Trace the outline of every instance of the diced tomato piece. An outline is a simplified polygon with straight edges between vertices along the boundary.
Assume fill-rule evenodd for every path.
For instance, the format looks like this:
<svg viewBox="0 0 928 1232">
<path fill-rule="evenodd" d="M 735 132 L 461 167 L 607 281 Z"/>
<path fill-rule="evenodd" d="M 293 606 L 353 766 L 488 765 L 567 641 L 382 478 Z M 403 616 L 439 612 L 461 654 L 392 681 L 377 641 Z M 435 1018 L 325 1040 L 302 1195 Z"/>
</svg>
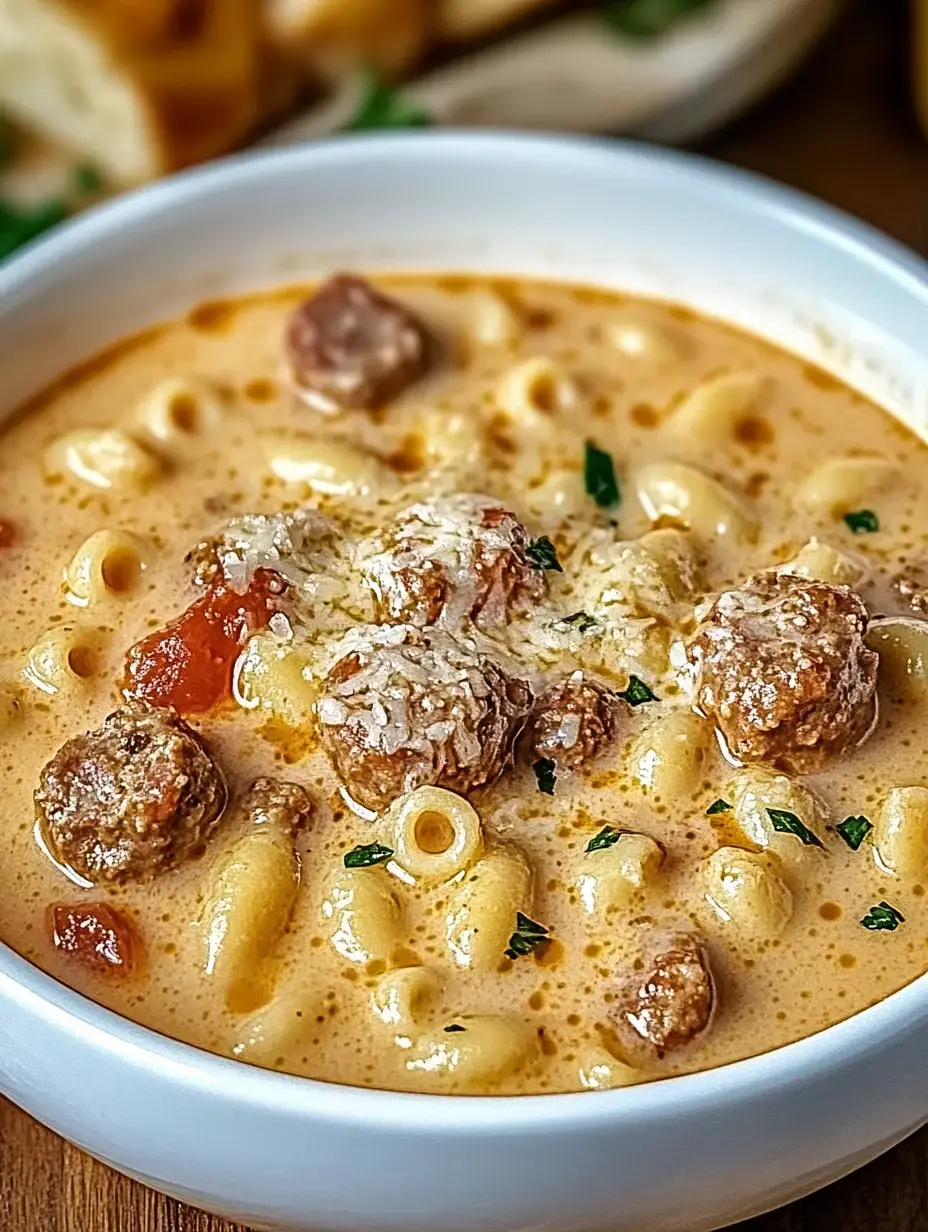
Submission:
<svg viewBox="0 0 928 1232">
<path fill-rule="evenodd" d="M 104 975 L 131 975 L 140 965 L 142 957 L 142 943 L 136 924 L 127 911 L 104 903 L 68 904 L 63 903 L 51 906 L 49 913 L 49 924 L 53 943 L 58 951 L 67 955 L 94 973 Z"/>
<path fill-rule="evenodd" d="M 233 667 L 244 643 L 250 634 L 266 626 L 277 607 L 286 583 L 270 570 L 257 570 L 248 590 L 240 594 L 220 583 L 214 586 L 175 621 L 145 638 L 128 652 L 126 693 L 159 706 L 172 706 L 181 714 L 205 713 L 231 696 Z"/>
<path fill-rule="evenodd" d="M 7 549 L 14 546 L 18 538 L 18 533 L 16 525 L 7 518 L 0 517 L 0 550 Z"/>
</svg>

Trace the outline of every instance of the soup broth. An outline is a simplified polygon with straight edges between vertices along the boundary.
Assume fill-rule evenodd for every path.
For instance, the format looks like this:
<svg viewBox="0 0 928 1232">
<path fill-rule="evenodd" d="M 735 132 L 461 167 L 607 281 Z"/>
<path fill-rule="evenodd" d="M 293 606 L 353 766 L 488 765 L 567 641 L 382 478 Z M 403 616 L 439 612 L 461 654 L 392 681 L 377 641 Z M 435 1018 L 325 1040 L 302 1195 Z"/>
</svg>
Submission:
<svg viewBox="0 0 928 1232">
<path fill-rule="evenodd" d="M 928 451 L 912 433 L 838 381 L 753 337 L 680 308 L 572 286 L 418 276 L 377 282 L 401 316 L 376 318 L 378 354 L 351 368 L 352 339 L 327 337 L 317 312 L 292 323 L 306 287 L 200 308 L 67 376 L 7 424 L 0 449 L 0 765 L 0 937 L 34 963 L 122 1015 L 213 1052 L 316 1079 L 397 1090 L 530 1094 L 617 1086 L 710 1067 L 783 1045 L 856 1013 L 920 975 L 928 964 L 928 777 L 923 762 L 928 652 Z M 161 707 L 172 700 L 195 733 L 183 756 L 210 760 L 149 791 L 144 818 L 123 800 L 138 764 L 120 763 L 87 820 L 97 755 L 83 747 L 43 777 L 56 752 L 126 704 L 126 694 Z M 250 812 L 240 801 L 257 778 L 298 784 L 279 820 L 263 796 Z M 163 629 L 191 608 L 214 639 L 164 641 Z M 186 800 L 181 840 L 168 793 Z"/>
</svg>

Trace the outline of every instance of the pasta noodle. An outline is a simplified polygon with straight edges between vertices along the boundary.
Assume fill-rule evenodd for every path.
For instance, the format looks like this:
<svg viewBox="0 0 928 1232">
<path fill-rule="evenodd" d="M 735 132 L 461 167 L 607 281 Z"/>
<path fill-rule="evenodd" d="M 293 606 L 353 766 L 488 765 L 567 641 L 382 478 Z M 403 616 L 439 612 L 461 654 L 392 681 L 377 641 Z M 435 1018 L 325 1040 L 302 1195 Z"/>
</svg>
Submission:
<svg viewBox="0 0 928 1232">
<path fill-rule="evenodd" d="M 479 345 L 489 347 L 509 347 L 520 339 L 522 331 L 520 323 L 514 312 L 500 295 L 492 291 L 476 292 L 471 301 L 472 324 L 471 329 L 472 337 Z"/>
<path fill-rule="evenodd" d="M 311 1037 L 322 1028 L 319 1021 L 323 1013 L 324 1003 L 319 993 L 306 985 L 305 981 L 291 978 L 274 996 L 272 1000 L 253 1015 L 239 1028 L 231 1051 L 234 1056 L 253 1064 L 280 1068 L 296 1049 L 311 1047 Z"/>
<path fill-rule="evenodd" d="M 868 645 L 880 655 L 879 680 L 881 687 L 890 689 L 894 696 L 922 701 L 928 691 L 928 623 L 910 618 L 887 618 L 875 622 L 871 625 L 867 638 Z"/>
<path fill-rule="evenodd" d="M 601 914 L 626 908 L 633 902 L 640 891 L 655 880 L 664 862 L 665 854 L 660 844 L 645 834 L 623 833 L 610 846 L 584 854 L 576 885 L 580 901 L 587 914 Z"/>
<path fill-rule="evenodd" d="M 885 870 L 898 876 L 919 879 L 928 875 L 928 788 L 917 786 L 906 786 L 891 790 L 883 802 L 875 823 L 873 841 L 878 863 Z"/>
<path fill-rule="evenodd" d="M 145 490 L 158 475 L 160 468 L 157 458 L 126 433 L 117 428 L 96 430 L 89 429 L 74 431 L 56 440 L 46 452 L 46 467 L 51 475 L 63 474 L 94 488 L 119 491 Z"/>
<path fill-rule="evenodd" d="M 542 357 L 537 357 L 525 361 L 507 373 L 497 391 L 497 402 L 516 424 L 537 427 L 546 417 L 575 410 L 579 402 L 579 393 L 573 380 L 552 360 Z"/>
<path fill-rule="evenodd" d="M 465 876 L 450 896 L 445 919 L 445 931 L 448 948 L 458 966 L 479 971 L 494 970 L 501 962 L 510 937 L 515 927 L 517 910 L 530 914 L 532 903 L 532 874 L 526 858 L 518 848 L 508 845 L 490 848 Z"/>
<path fill-rule="evenodd" d="M 233 697 L 246 710 L 262 709 L 272 712 L 294 727 L 308 726 L 312 723 L 313 707 L 318 690 L 312 681 L 308 661 L 289 641 L 267 632 L 252 635 L 236 663 L 233 674 Z"/>
<path fill-rule="evenodd" d="M 706 445 L 720 444 L 734 436 L 739 423 L 752 409 L 756 409 L 765 391 L 763 379 L 753 372 L 735 372 L 704 382 L 691 392 L 669 418 L 667 428 L 682 439 L 690 439 Z"/>
<path fill-rule="evenodd" d="M 28 683 L 49 696 L 70 696 L 85 691 L 94 677 L 99 673 L 104 640 L 100 630 L 62 626 L 50 630 L 37 641 L 29 652 L 23 675 Z"/>
<path fill-rule="evenodd" d="M 819 516 L 839 516 L 856 509 L 900 479 L 901 473 L 898 467 L 879 458 L 833 458 L 823 463 L 808 476 L 797 489 L 794 500 L 797 509 Z"/>
<path fill-rule="evenodd" d="M 101 530 L 89 537 L 76 552 L 65 573 L 66 595 L 70 602 L 82 608 L 112 599 L 127 599 L 137 590 L 146 565 L 147 547 L 141 539 L 127 532 L 112 530 Z"/>
<path fill-rule="evenodd" d="M 691 710 L 679 708 L 670 711 L 650 724 L 637 740 L 632 756 L 635 777 L 643 789 L 667 802 L 691 798 L 700 787 L 710 746 L 711 732 L 706 722 Z"/>
<path fill-rule="evenodd" d="M 804 861 L 819 848 L 803 844 L 795 835 L 775 831 L 769 809 L 791 812 L 799 821 L 820 838 L 829 820 L 828 810 L 810 790 L 784 775 L 752 767 L 741 772 L 729 785 L 728 794 L 733 806 L 734 816 L 746 839 L 760 848 L 769 850 L 785 861 L 792 864 Z"/>
<path fill-rule="evenodd" d="M 190 377 L 171 377 L 160 383 L 145 396 L 128 421 L 129 430 L 137 431 L 157 447 L 173 457 L 181 456 L 195 439 L 213 437 L 225 419 L 225 408 L 215 388 L 205 381 Z"/>
<path fill-rule="evenodd" d="M 792 559 L 777 569 L 778 573 L 807 578 L 835 585 L 857 586 L 866 578 L 867 568 L 858 560 L 813 537 Z"/>
<path fill-rule="evenodd" d="M 534 1034 L 525 1024 L 513 1018 L 500 1015 L 474 1015 L 457 1018 L 450 1025 L 461 1029 L 449 1031 L 446 1027 L 443 1031 L 421 1036 L 414 1044 L 406 1064 L 407 1069 L 420 1075 L 436 1087 L 469 1087 L 499 1081 L 515 1072 L 524 1065 L 534 1050 Z"/>
<path fill-rule="evenodd" d="M 775 870 L 768 855 L 724 846 L 712 854 L 704 867 L 704 882 L 707 901 L 719 919 L 752 937 L 760 939 L 777 937 L 784 931 L 792 915 L 793 901 L 791 892 Z"/>
<path fill-rule="evenodd" d="M 392 476 L 373 454 L 340 440 L 304 437 L 296 437 L 270 444 L 267 456 L 271 472 L 286 483 L 305 487 L 322 496 L 358 498 L 385 496 L 391 493 L 394 487 Z"/>
<path fill-rule="evenodd" d="M 604 1090 L 625 1087 L 647 1080 L 647 1075 L 634 1067 L 618 1059 L 605 1049 L 594 1046 L 588 1046 L 582 1050 L 578 1060 L 578 1077 L 581 1087 L 585 1090 Z"/>
<path fill-rule="evenodd" d="M 389 874 L 380 868 L 352 869 L 337 868 L 331 877 L 322 906 L 323 923 L 333 948 L 343 958 L 351 962 L 365 964 L 375 961 L 389 962 L 392 951 L 401 940 L 402 915 L 399 901 L 388 882 Z"/>
<path fill-rule="evenodd" d="M 248 1010 L 259 1004 L 265 991 L 259 979 L 261 965 L 283 933 L 295 905 L 299 882 L 299 868 L 291 841 L 271 826 L 256 825 L 234 843 L 212 872 L 206 889 L 202 923 L 204 972 L 222 988 L 225 1000 L 231 1009 Z"/>
<path fill-rule="evenodd" d="M 436 1000 L 441 984 L 436 972 L 426 966 L 398 968 L 381 976 L 371 994 L 370 1001 L 373 1012 L 380 1021 L 408 1039 L 411 1034 L 421 1027 L 423 1018 Z"/>
<path fill-rule="evenodd" d="M 756 518 L 750 513 L 741 500 L 712 478 L 693 467 L 673 462 L 654 462 L 643 467 L 635 477 L 638 497 L 647 517 L 654 523 L 667 519 L 694 531 L 702 538 L 730 537 L 737 542 L 750 543 L 755 542 L 759 528 Z"/>
<path fill-rule="evenodd" d="M 440 788 L 427 786 L 419 788 L 396 801 L 386 818 L 396 862 L 417 882 L 428 884 L 449 880 L 475 862 L 484 848 L 480 820 L 474 808 L 461 796 Z"/>
</svg>

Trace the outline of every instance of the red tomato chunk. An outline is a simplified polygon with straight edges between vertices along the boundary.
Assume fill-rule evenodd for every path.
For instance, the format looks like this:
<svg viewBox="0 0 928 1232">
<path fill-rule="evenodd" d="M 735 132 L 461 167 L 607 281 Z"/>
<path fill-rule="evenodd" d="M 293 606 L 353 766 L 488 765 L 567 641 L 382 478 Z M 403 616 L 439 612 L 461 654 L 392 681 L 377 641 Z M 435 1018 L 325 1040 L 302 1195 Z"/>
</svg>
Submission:
<svg viewBox="0 0 928 1232">
<path fill-rule="evenodd" d="M 233 666 L 247 637 L 267 625 L 285 586 L 279 575 L 267 570 L 258 570 L 245 594 L 239 594 L 220 583 L 214 586 L 175 621 L 145 638 L 130 650 L 127 659 L 127 694 L 158 706 L 171 706 L 181 715 L 205 713 L 231 696 Z"/>
<path fill-rule="evenodd" d="M 0 550 L 8 549 L 16 544 L 18 537 L 18 533 L 16 525 L 8 519 L 0 517 Z"/>
<path fill-rule="evenodd" d="M 50 927 L 53 943 L 58 951 L 67 955 L 91 971 L 105 975 L 130 975 L 140 963 L 142 948 L 137 928 L 130 915 L 121 909 L 102 903 L 56 904 L 50 910 Z"/>
</svg>

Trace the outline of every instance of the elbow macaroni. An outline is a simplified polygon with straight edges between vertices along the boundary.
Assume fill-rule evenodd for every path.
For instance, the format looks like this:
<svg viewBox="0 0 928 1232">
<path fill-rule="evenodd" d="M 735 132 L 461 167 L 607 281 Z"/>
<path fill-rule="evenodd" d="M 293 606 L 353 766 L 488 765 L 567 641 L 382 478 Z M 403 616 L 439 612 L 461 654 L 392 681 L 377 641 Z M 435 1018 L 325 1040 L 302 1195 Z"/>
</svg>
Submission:
<svg viewBox="0 0 928 1232">
<path fill-rule="evenodd" d="M 224 407 L 215 388 L 205 381 L 190 377 L 172 377 L 158 384 L 143 399 L 130 418 L 129 425 L 160 449 L 173 456 L 180 455 L 198 438 L 211 437 L 222 424 L 225 417 Z"/>
<path fill-rule="evenodd" d="M 330 881 L 321 909 L 325 929 L 334 950 L 347 961 L 364 964 L 379 960 L 387 964 L 395 947 L 403 938 L 401 933 L 402 915 L 399 901 L 388 882 L 389 875 L 379 867 L 364 869 L 336 869 Z"/>
<path fill-rule="evenodd" d="M 689 709 L 677 708 L 657 719 L 646 728 L 636 742 L 632 756 L 633 773 L 643 789 L 665 801 L 681 801 L 692 796 L 700 789 L 702 776 L 710 747 L 710 729 L 705 720 Z"/>
<path fill-rule="evenodd" d="M 126 599 L 137 589 L 146 565 L 147 548 L 143 541 L 134 535 L 118 530 L 101 530 L 90 536 L 75 553 L 65 573 L 66 596 L 75 606 L 84 607 L 114 599 Z"/>
<path fill-rule="evenodd" d="M 603 1090 L 619 1088 L 637 1084 L 647 1079 L 647 1075 L 634 1067 L 614 1057 L 607 1049 L 594 1046 L 588 1046 L 582 1050 L 578 1059 L 578 1077 L 581 1087 L 586 1090 Z"/>
<path fill-rule="evenodd" d="M 296 437 L 270 444 L 266 457 L 271 472 L 286 483 L 307 488 L 316 495 L 356 499 L 381 497 L 391 494 L 395 486 L 391 473 L 372 453 L 337 439 Z"/>
<path fill-rule="evenodd" d="M 46 467 L 51 474 L 64 474 L 75 480 L 98 489 L 121 491 L 137 491 L 146 489 L 159 474 L 160 466 L 157 458 L 125 432 L 118 429 L 88 429 L 75 431 L 55 440 L 46 453 Z"/>
<path fill-rule="evenodd" d="M 898 467 L 880 458 L 841 458 L 828 460 L 813 471 L 800 485 L 794 497 L 796 509 L 820 517 L 839 516 L 859 508 L 868 500 L 882 492 L 900 479 L 901 473 Z"/>
<path fill-rule="evenodd" d="M 237 661 L 233 673 L 233 696 L 238 704 L 247 710 L 263 709 L 272 712 L 294 727 L 310 726 L 312 722 L 313 706 L 319 691 L 312 680 L 308 660 L 293 647 L 292 643 L 269 632 L 261 632 L 252 636 Z"/>
<path fill-rule="evenodd" d="M 588 914 L 603 914 L 628 907 L 634 900 L 637 893 L 655 880 L 663 864 L 665 856 L 663 847 L 654 839 L 644 834 L 624 833 L 611 846 L 583 854 L 582 869 L 576 880 L 576 886 L 582 906 Z"/>
<path fill-rule="evenodd" d="M 525 1064 L 534 1051 L 534 1033 L 527 1025 L 513 1018 L 500 1015 L 477 1015 L 458 1018 L 450 1025 L 460 1027 L 464 1030 L 444 1030 L 424 1035 L 416 1041 L 406 1062 L 407 1070 L 417 1073 L 437 1087 L 469 1087 L 497 1082 L 514 1073 Z"/>
<path fill-rule="evenodd" d="M 471 336 L 478 345 L 488 347 L 503 347 L 512 346 L 520 340 L 522 333 L 521 325 L 515 313 L 500 295 L 491 291 L 482 291 L 474 294 L 471 298 L 470 306 L 471 312 Z"/>
<path fill-rule="evenodd" d="M 727 537 L 739 543 L 754 543 L 760 528 L 756 519 L 742 501 L 717 481 L 694 467 L 674 462 L 655 462 L 643 466 L 636 476 L 637 495 L 646 515 L 652 522 L 669 519 L 692 530 L 703 539 Z"/>
<path fill-rule="evenodd" d="M 894 788 L 886 797 L 876 818 L 873 837 L 874 850 L 878 863 L 885 871 L 907 878 L 920 879 L 928 875 L 928 788 L 917 786 Z"/>
<path fill-rule="evenodd" d="M 370 1003 L 374 1014 L 381 1022 L 395 1031 L 408 1043 L 410 1035 L 421 1026 L 423 1019 L 436 1000 L 441 986 L 437 973 L 427 966 L 397 968 L 381 976 L 371 994 Z"/>
<path fill-rule="evenodd" d="M 791 560 L 778 567 L 777 573 L 817 580 L 833 585 L 857 586 L 867 576 L 867 570 L 863 564 L 851 556 L 813 537 Z"/>
<path fill-rule="evenodd" d="M 554 361 L 544 357 L 536 357 L 523 362 L 508 373 L 497 390 L 497 401 L 501 409 L 507 413 L 514 423 L 536 430 L 547 417 L 575 410 L 579 403 L 579 392 L 575 383 Z"/>
<path fill-rule="evenodd" d="M 760 848 L 769 850 L 789 863 L 801 862 L 820 849 L 804 845 L 792 834 L 775 832 L 769 809 L 791 812 L 807 827 L 820 838 L 829 816 L 826 808 L 812 792 L 784 775 L 754 767 L 743 771 L 731 782 L 729 789 L 735 819 L 746 839 Z"/>
<path fill-rule="evenodd" d="M 99 674 L 104 638 L 100 630 L 62 626 L 51 629 L 36 642 L 29 652 L 23 675 L 28 683 L 49 696 L 73 696 L 87 689 L 91 680 Z"/>
<path fill-rule="evenodd" d="M 888 618 L 871 623 L 867 636 L 867 645 L 879 654 L 879 684 L 890 688 L 895 696 L 913 700 L 923 700 L 928 692 L 928 622 L 909 618 Z"/>
<path fill-rule="evenodd" d="M 206 891 L 202 918 L 204 947 L 203 970 L 222 988 L 228 1008 L 253 1008 L 254 986 L 261 965 L 283 934 L 295 906 L 299 883 L 299 865 L 290 840 L 270 826 L 256 825 L 232 845 L 212 871 Z"/>
<path fill-rule="evenodd" d="M 517 847 L 508 845 L 492 848 L 482 856 L 450 895 L 445 920 L 445 933 L 448 949 L 458 966 L 479 971 L 494 970 L 503 959 L 506 947 L 515 927 L 517 910 L 530 914 L 532 907 L 532 874 L 527 859 Z"/>
<path fill-rule="evenodd" d="M 398 799 L 391 808 L 386 819 L 395 862 L 418 883 L 426 885 L 448 880 L 474 864 L 483 850 L 483 837 L 479 816 L 467 800 L 453 792 L 438 787 L 424 786 Z"/>
<path fill-rule="evenodd" d="M 757 407 L 764 394 L 765 380 L 753 372 L 737 372 L 723 375 L 697 386 L 684 400 L 667 421 L 668 430 L 683 439 L 710 446 L 722 444 L 733 437 L 740 420 Z"/>
<path fill-rule="evenodd" d="M 772 866 L 770 858 L 765 854 L 752 852 L 733 847 L 722 847 L 713 854 L 704 866 L 703 877 L 706 899 L 719 919 L 755 939 L 775 938 L 782 933 L 792 916 L 793 901 L 791 892 Z"/>
<path fill-rule="evenodd" d="M 291 1057 L 294 1049 L 307 1046 L 314 1032 L 322 1029 L 319 1020 L 323 1013 L 324 1003 L 316 991 L 307 987 L 302 980 L 290 979 L 274 996 L 271 1001 L 248 1019 L 238 1030 L 235 1042 L 231 1050 L 234 1056 L 253 1064 L 275 1068 L 284 1064 L 285 1058 Z"/>
</svg>

